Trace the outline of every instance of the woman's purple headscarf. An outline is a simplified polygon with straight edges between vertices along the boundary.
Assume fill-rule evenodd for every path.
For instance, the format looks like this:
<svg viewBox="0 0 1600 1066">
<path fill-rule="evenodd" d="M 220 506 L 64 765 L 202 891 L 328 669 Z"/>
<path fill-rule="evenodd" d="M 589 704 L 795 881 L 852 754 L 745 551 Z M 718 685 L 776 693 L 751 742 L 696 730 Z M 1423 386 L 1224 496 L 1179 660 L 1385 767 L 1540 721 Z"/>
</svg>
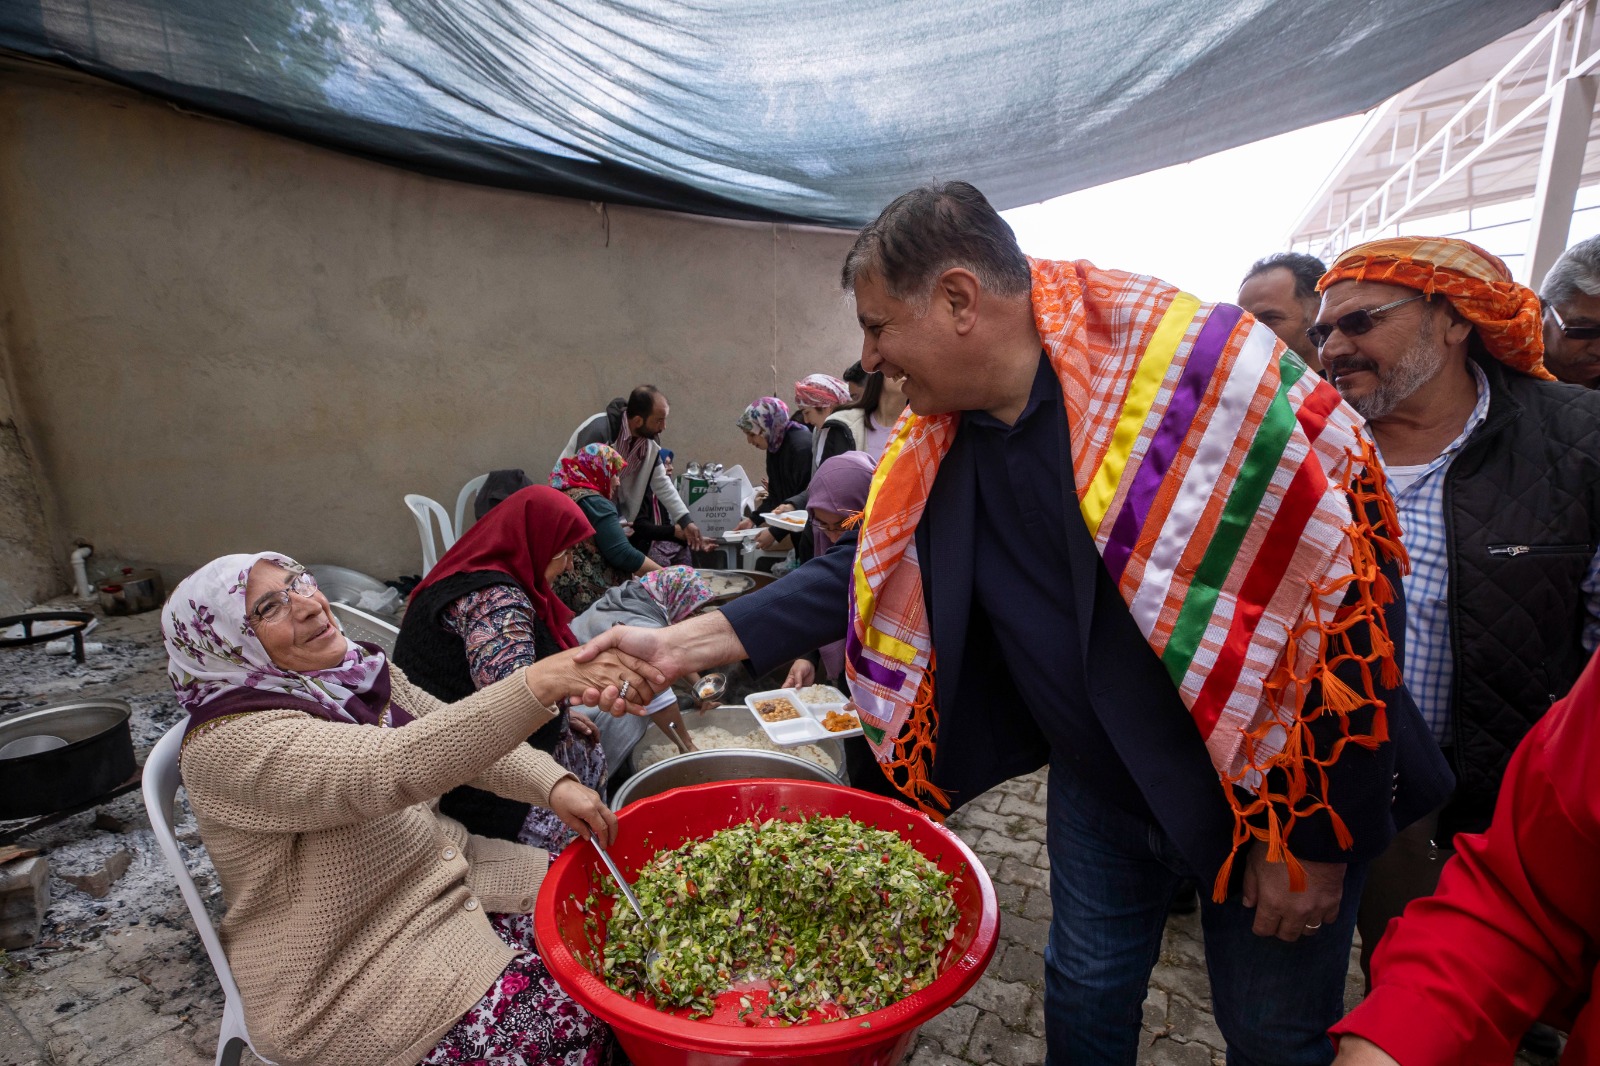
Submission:
<svg viewBox="0 0 1600 1066">
<path fill-rule="evenodd" d="M 808 498 L 808 511 L 824 510 L 848 517 L 865 508 L 876 463 L 867 452 L 851 451 L 829 458 L 817 468 L 810 483 Z M 842 640 L 819 649 L 825 680 L 837 677 L 843 668 L 845 644 Z M 819 543 L 818 552 L 823 550 Z"/>
<path fill-rule="evenodd" d="M 817 468 L 809 484 L 807 509 L 820 509 L 847 516 L 864 509 L 876 463 L 867 452 L 851 451 L 829 458 Z"/>
</svg>

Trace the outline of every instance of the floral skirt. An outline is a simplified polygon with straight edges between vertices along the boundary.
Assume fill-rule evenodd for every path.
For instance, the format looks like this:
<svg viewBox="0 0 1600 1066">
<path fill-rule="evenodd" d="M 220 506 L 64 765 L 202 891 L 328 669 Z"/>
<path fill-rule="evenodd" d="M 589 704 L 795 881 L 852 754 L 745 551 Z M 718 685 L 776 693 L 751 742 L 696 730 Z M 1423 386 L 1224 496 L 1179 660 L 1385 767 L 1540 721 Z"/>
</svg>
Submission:
<svg viewBox="0 0 1600 1066">
<path fill-rule="evenodd" d="M 421 1061 L 420 1066 L 610 1066 L 626 1061 L 617 1049 L 609 1027 L 567 996 L 554 981 L 536 951 L 532 916 L 523 914 L 490 914 L 493 927 L 503 941 L 522 951 L 480 999 Z"/>
<path fill-rule="evenodd" d="M 607 775 L 606 758 L 600 744 L 578 735 L 568 723 L 559 742 L 551 753 L 553 760 L 574 774 L 582 784 L 602 794 Z M 530 809 L 518 834 L 518 842 L 543 849 L 554 859 L 575 836 L 554 812 L 546 808 L 535 806 Z"/>
</svg>

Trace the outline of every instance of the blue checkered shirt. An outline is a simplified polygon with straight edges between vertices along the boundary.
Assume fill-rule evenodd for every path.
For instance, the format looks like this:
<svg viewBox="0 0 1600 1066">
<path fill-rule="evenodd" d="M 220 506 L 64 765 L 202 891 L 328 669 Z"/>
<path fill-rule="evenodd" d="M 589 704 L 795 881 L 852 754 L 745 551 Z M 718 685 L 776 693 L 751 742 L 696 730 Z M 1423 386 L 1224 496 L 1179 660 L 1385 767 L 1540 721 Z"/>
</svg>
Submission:
<svg viewBox="0 0 1600 1066">
<path fill-rule="evenodd" d="M 1444 743 L 1449 735 L 1453 663 L 1450 640 L 1448 549 L 1444 516 L 1444 491 L 1447 470 L 1462 447 L 1487 418 L 1490 396 L 1485 372 L 1469 361 L 1469 366 L 1477 381 L 1478 399 L 1463 431 L 1438 457 L 1421 468 L 1390 468 L 1391 488 L 1395 499 L 1403 542 L 1410 559 L 1410 572 L 1402 579 L 1406 602 L 1405 681 L 1418 707 L 1439 742 Z M 1583 637 L 1584 647 L 1592 652 L 1600 641 L 1600 553 L 1596 553 L 1582 586 L 1588 608 Z"/>
</svg>

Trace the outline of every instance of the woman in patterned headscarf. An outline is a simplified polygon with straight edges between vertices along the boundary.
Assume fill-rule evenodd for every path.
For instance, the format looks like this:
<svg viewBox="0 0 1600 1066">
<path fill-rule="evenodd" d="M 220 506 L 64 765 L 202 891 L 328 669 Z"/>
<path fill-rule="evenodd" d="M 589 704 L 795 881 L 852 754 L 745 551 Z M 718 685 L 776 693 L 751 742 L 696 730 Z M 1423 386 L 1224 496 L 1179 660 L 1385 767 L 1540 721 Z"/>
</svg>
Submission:
<svg viewBox="0 0 1600 1066">
<path fill-rule="evenodd" d="M 352 1064 L 512 1061 L 540 1066 L 605 1062 L 615 1047 L 607 1026 L 563 993 L 540 959 L 530 915 L 549 857 L 534 847 L 475 837 L 436 808 L 441 793 L 465 781 L 558 813 L 560 820 L 608 845 L 617 823 L 598 796 L 521 738 L 558 719 L 560 705 L 625 679 L 641 703 L 653 697 L 651 683 L 624 656 L 580 665 L 569 652 L 542 657 L 456 703 L 442 703 L 413 683 L 377 646 L 348 640 L 312 576 L 284 554 L 268 552 L 217 558 L 179 583 L 161 613 L 171 681 L 187 722 L 180 763 L 187 796 L 229 904 L 218 930 L 247 1012 L 253 1044 L 274 1061 Z"/>
<path fill-rule="evenodd" d="M 584 642 L 619 624 L 658 629 L 685 620 L 712 598 L 713 592 L 705 579 L 689 566 L 670 566 L 611 589 L 571 623 L 576 638 Z M 650 718 L 633 715 L 614 717 L 608 714 L 591 715 L 598 729 L 609 766 L 619 769 L 646 733 L 652 720 L 665 732 L 669 726 L 694 747 L 674 696 L 663 692 Z M 693 686 L 699 679 L 692 674 L 687 680 Z"/>
<path fill-rule="evenodd" d="M 557 595 L 575 614 L 584 611 L 608 589 L 624 583 L 629 577 L 641 576 L 661 567 L 628 541 L 630 531 L 612 502 L 625 462 L 621 454 L 607 444 L 589 444 L 573 455 L 560 460 L 550 477 L 550 486 L 567 494 L 578 505 L 593 527 L 594 535 L 574 547 L 572 567 L 551 583 Z"/>
<path fill-rule="evenodd" d="M 751 445 L 766 454 L 766 498 L 737 528 L 749 529 L 768 513 L 806 489 L 812 473 L 812 434 L 809 428 L 790 419 L 788 407 L 779 397 L 766 396 L 749 405 L 735 422 Z"/>
</svg>

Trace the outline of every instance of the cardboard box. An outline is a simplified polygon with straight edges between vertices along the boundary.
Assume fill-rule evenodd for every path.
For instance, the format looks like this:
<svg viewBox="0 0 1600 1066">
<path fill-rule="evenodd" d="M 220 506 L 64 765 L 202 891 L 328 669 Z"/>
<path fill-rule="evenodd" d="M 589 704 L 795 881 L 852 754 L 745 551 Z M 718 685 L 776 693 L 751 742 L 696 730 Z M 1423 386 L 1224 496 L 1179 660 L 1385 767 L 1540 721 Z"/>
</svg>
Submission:
<svg viewBox="0 0 1600 1066">
<path fill-rule="evenodd" d="M 691 520 L 696 523 L 704 536 L 715 540 L 739 524 L 743 517 L 743 502 L 750 492 L 750 485 L 742 467 L 735 466 L 725 470 L 712 479 L 701 477 L 684 480 L 682 492 Z"/>
</svg>

